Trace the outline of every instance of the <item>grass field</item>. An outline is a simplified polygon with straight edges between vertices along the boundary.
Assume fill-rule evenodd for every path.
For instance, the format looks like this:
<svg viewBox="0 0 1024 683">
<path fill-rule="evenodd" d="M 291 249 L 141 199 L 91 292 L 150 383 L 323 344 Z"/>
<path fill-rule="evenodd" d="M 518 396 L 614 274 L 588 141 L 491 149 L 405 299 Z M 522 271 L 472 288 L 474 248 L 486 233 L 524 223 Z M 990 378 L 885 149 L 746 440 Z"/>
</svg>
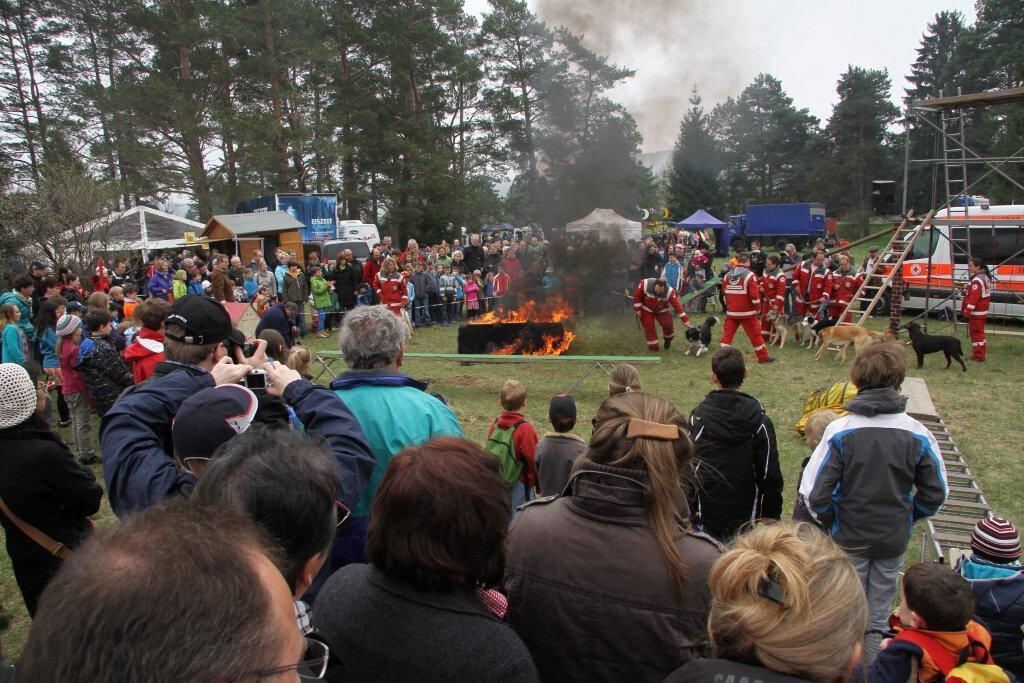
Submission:
<svg viewBox="0 0 1024 683">
<path fill-rule="evenodd" d="M 969 372 L 942 369 L 941 357 L 928 356 L 923 370 L 911 369 L 909 375 L 924 377 L 938 411 L 946 421 L 994 510 L 1019 524 L 1024 521 L 1024 498 L 1020 495 L 1023 478 L 1018 439 L 1024 432 L 1024 402 L 1020 394 L 1024 363 L 1024 337 L 989 336 L 989 361 L 984 364 L 968 364 Z M 527 417 L 544 433 L 549 397 L 566 390 L 587 367 L 579 363 L 500 366 L 410 359 L 402 369 L 411 375 L 430 382 L 432 390 L 448 396 L 468 438 L 482 443 L 488 424 L 499 411 L 497 394 L 502 383 L 511 376 L 524 381 L 528 388 Z M 736 341 L 750 362 L 750 376 L 743 389 L 760 399 L 776 426 L 786 486 L 785 515 L 790 514 L 801 460 L 806 451 L 793 426 L 800 415 L 805 392 L 846 379 L 850 365 L 837 365 L 830 355 L 820 363 L 814 362 L 812 352 L 789 343 L 784 350 L 772 350 L 778 362 L 770 366 L 755 365 L 749 342 L 740 334 Z M 685 344 L 661 354 L 661 364 L 639 367 L 645 390 L 663 397 L 687 413 L 711 389 L 709 357 L 684 356 Z M 576 328 L 579 337 L 569 352 L 578 355 L 645 355 L 644 341 L 630 313 L 606 318 L 579 319 Z M 13 618 L 12 629 L 4 635 L 3 646 L 8 656 L 16 657 L 23 645 L 29 624 L 6 554 L 0 552 L 0 603 Z M 590 419 L 608 392 L 603 373 L 593 374 L 574 391 L 579 413 L 577 434 L 587 436 Z M 418 329 L 406 350 L 424 352 L 455 352 L 456 327 Z M 307 342 L 315 349 L 337 348 L 334 340 L 309 337 Z M 106 503 L 97 518 L 101 525 L 109 524 L 113 518 Z M 932 323 L 932 333 L 953 333 L 941 323 Z M 871 324 L 881 328 L 885 323 L 880 319 Z M 971 345 L 962 337 L 968 354 Z"/>
</svg>

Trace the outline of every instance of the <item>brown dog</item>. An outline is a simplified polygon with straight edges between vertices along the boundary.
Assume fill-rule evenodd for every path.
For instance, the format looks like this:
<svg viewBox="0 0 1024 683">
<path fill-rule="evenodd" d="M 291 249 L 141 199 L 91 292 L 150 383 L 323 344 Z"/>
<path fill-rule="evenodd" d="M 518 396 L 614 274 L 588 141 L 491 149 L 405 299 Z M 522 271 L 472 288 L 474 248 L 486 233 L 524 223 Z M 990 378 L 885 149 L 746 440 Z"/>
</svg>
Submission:
<svg viewBox="0 0 1024 683">
<path fill-rule="evenodd" d="M 820 361 L 825 351 L 831 344 L 840 347 L 836 358 L 840 362 L 846 362 L 846 348 L 852 345 L 857 352 L 874 336 L 865 328 L 855 325 L 836 325 L 822 330 L 818 333 L 820 340 L 820 347 L 815 357 L 815 361 Z"/>
</svg>

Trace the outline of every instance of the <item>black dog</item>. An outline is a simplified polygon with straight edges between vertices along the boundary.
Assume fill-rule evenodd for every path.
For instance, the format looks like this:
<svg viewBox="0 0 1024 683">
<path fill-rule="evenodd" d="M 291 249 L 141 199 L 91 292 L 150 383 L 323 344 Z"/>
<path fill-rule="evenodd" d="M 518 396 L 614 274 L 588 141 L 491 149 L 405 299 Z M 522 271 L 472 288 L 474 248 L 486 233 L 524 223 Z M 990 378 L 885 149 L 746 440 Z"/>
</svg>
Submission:
<svg viewBox="0 0 1024 683">
<path fill-rule="evenodd" d="M 911 322 L 904 326 L 909 334 L 912 346 L 917 356 L 917 368 L 923 368 L 924 355 L 942 351 L 947 362 L 946 369 L 951 366 L 952 359 L 956 360 L 961 366 L 965 373 L 967 369 L 962 358 L 962 347 L 959 339 L 951 336 L 939 336 L 925 334 L 917 323 Z"/>
<path fill-rule="evenodd" d="M 689 355 L 691 351 L 695 351 L 695 355 L 698 357 L 707 351 L 711 341 L 711 329 L 718 321 L 717 317 L 711 316 L 706 319 L 699 327 L 692 327 L 686 330 L 685 334 L 690 346 L 684 355 Z"/>
</svg>

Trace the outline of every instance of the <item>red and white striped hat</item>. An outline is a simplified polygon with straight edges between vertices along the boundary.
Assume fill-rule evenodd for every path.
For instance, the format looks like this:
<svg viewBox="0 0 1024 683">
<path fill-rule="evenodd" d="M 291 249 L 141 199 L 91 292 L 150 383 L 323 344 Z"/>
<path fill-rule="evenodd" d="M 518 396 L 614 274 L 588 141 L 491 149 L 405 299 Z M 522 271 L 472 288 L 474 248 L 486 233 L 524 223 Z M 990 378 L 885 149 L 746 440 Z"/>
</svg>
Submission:
<svg viewBox="0 0 1024 683">
<path fill-rule="evenodd" d="M 975 552 L 992 559 L 1002 561 L 1015 561 L 1020 557 L 1022 549 L 1018 533 L 1014 525 L 1009 521 L 1000 517 L 992 517 L 990 518 L 982 518 L 976 525 L 971 538 L 971 547 Z"/>
</svg>

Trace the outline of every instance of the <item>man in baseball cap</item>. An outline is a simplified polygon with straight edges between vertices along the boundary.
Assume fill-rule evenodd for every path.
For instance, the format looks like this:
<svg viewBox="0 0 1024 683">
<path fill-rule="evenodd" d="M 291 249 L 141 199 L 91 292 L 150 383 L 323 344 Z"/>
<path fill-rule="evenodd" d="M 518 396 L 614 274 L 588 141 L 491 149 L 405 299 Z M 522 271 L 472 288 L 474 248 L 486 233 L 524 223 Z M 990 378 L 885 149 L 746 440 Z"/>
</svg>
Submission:
<svg viewBox="0 0 1024 683">
<path fill-rule="evenodd" d="M 172 433 L 175 456 L 180 465 L 198 477 L 215 451 L 234 436 L 247 430 L 255 418 L 258 407 L 258 398 L 249 388 L 236 384 L 225 384 L 201 391 L 185 400 L 181 405 L 172 423 Z"/>
<path fill-rule="evenodd" d="M 244 335 L 234 333 L 227 310 L 212 298 L 192 295 L 175 300 L 166 319 L 164 346 L 165 361 L 156 365 L 152 379 L 137 385 L 118 400 L 104 418 L 100 428 L 101 451 L 106 457 L 104 471 L 111 508 L 119 515 L 147 508 L 169 497 L 189 494 L 194 486 L 194 474 L 178 467 L 173 458 L 172 421 L 184 401 L 202 390 L 225 384 L 236 384 L 254 369 L 261 369 L 266 362 L 266 341 L 258 340 L 252 357 L 243 358 Z"/>
</svg>

